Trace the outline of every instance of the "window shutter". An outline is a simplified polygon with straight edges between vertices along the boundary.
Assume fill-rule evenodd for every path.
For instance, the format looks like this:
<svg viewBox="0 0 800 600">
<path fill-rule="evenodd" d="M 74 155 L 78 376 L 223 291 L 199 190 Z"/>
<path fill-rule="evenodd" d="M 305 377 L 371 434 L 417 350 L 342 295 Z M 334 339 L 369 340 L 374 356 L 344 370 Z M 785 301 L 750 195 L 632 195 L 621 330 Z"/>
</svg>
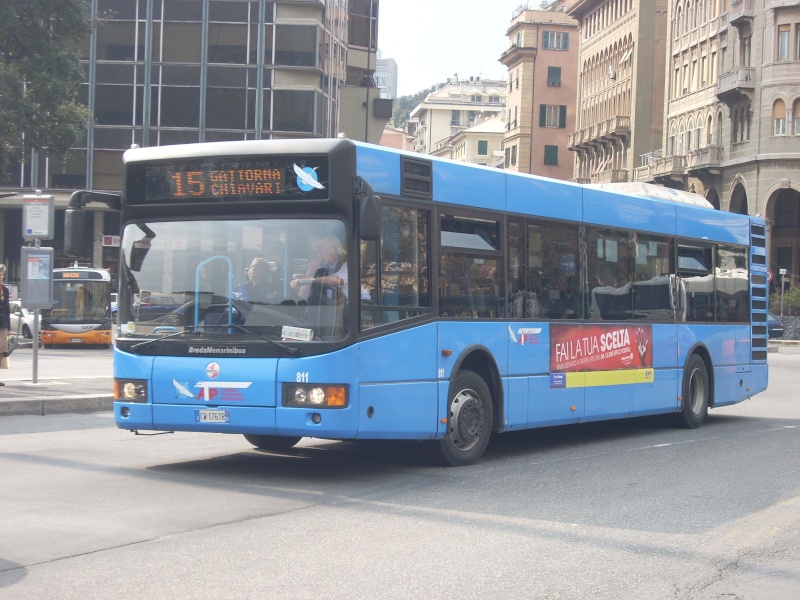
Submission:
<svg viewBox="0 0 800 600">
<path fill-rule="evenodd" d="M 563 35 L 563 42 L 562 49 L 564 50 L 568 50 L 569 48 L 569 34 L 570 33 L 566 32 Z"/>
<path fill-rule="evenodd" d="M 545 127 L 546 125 L 546 105 L 542 104 L 540 104 L 540 113 L 539 126 L 541 127 Z"/>
<path fill-rule="evenodd" d="M 566 105 L 562 105 L 560 106 L 559 107 L 559 128 L 566 128 L 566 112 L 567 108 Z"/>
</svg>

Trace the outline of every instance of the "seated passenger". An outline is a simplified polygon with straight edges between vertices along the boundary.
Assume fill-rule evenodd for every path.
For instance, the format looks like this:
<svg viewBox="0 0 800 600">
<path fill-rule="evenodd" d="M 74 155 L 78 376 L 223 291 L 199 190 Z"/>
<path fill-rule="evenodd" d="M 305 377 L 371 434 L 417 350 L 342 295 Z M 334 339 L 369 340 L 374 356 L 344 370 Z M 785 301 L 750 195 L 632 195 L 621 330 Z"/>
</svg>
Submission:
<svg viewBox="0 0 800 600">
<path fill-rule="evenodd" d="M 271 273 L 268 261 L 263 258 L 257 257 L 251 263 L 247 271 L 248 281 L 241 284 L 235 289 L 233 294 L 234 298 L 253 303 L 271 303 L 278 300 L 278 287 Z"/>
<path fill-rule="evenodd" d="M 348 291 L 348 271 L 346 259 L 346 251 L 337 237 L 330 236 L 316 242 L 313 247 L 314 257 L 309 260 L 306 272 L 304 276 L 292 280 L 290 285 L 303 300 L 308 299 L 312 283 L 324 284 L 339 289 L 346 298 Z"/>
</svg>

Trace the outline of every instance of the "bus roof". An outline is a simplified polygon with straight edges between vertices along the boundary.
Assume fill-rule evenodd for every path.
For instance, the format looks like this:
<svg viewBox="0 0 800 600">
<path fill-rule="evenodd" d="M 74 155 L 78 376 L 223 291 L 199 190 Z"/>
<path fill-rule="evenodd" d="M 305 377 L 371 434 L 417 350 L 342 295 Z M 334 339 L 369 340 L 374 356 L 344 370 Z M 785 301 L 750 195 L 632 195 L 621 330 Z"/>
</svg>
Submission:
<svg viewBox="0 0 800 600">
<path fill-rule="evenodd" d="M 643 182 L 621 182 L 619 183 L 587 184 L 586 187 L 605 190 L 617 193 L 622 193 L 642 197 L 666 200 L 680 203 L 689 204 L 703 208 L 714 209 L 713 205 L 702 196 L 692 192 L 683 191 Z"/>
</svg>

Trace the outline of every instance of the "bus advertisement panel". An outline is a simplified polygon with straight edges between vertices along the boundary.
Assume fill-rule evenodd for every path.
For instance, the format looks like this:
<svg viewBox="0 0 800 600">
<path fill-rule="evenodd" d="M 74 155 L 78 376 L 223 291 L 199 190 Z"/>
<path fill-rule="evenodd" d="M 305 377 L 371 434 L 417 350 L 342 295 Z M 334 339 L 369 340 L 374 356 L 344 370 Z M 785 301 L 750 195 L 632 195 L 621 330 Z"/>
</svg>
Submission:
<svg viewBox="0 0 800 600">
<path fill-rule="evenodd" d="M 710 409 L 742 401 L 767 388 L 765 224 L 761 219 L 715 211 L 703 198 L 621 191 L 505 172 L 338 139 L 237 142 L 135 149 L 125 153 L 125 182 L 119 204 L 122 236 L 115 366 L 115 421 L 121 429 L 240 433 L 256 447 L 284 452 L 304 437 L 335 439 L 412 439 L 426 441 L 443 464 L 462 465 L 480 460 L 491 435 L 528 428 L 652 414 L 668 414 L 680 427 L 700 427 Z M 74 195 L 68 222 L 79 223 L 83 197 Z"/>
</svg>

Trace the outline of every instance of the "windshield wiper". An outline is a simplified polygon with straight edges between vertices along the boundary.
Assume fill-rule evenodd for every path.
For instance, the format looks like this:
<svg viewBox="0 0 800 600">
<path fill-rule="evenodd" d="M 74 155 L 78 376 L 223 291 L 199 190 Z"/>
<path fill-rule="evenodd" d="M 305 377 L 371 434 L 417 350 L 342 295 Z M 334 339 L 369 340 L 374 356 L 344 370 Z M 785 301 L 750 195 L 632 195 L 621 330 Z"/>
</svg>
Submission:
<svg viewBox="0 0 800 600">
<path fill-rule="evenodd" d="M 200 334 L 200 331 L 188 330 L 184 330 L 180 331 L 177 331 L 167 335 L 156 338 L 151 339 L 140 342 L 130 347 L 131 350 L 135 350 L 139 348 L 144 347 L 153 343 L 163 340 L 190 333 L 195 334 Z"/>
<path fill-rule="evenodd" d="M 289 347 L 270 339 L 264 337 L 246 328 L 236 324 L 231 323 L 232 324 L 205 325 L 205 328 L 234 328 L 247 334 L 257 338 L 283 351 L 287 356 L 292 357 L 298 356 L 302 352 L 297 347 Z"/>
</svg>

